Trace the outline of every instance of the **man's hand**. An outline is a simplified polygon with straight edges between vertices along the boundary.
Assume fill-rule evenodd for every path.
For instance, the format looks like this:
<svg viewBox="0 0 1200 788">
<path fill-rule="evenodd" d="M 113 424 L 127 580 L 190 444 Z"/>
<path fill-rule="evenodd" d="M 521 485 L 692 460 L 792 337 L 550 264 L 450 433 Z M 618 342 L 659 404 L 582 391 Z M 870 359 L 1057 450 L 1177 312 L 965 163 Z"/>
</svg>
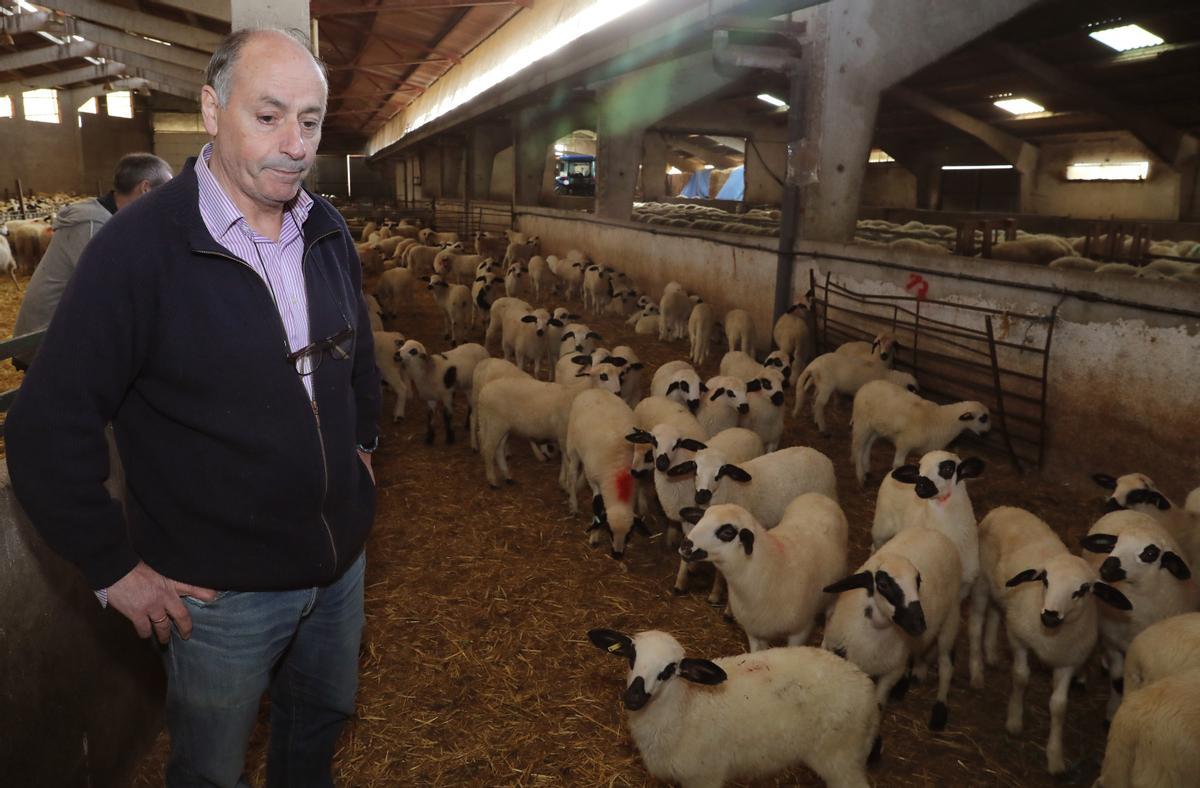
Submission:
<svg viewBox="0 0 1200 788">
<path fill-rule="evenodd" d="M 370 476 L 373 486 L 376 482 L 375 475 L 373 470 L 372 461 L 372 454 L 358 450 L 358 455 L 360 459 L 366 467 Z"/>
<path fill-rule="evenodd" d="M 213 602 L 216 597 L 216 591 L 175 581 L 161 575 L 144 563 L 140 561 L 130 572 L 108 588 L 108 603 L 132 622 L 140 637 L 147 638 L 153 633 L 161 643 L 167 643 L 170 637 L 172 620 L 184 640 L 190 637 L 192 626 L 190 615 L 179 597 L 183 595 L 188 595 L 205 602 Z"/>
</svg>

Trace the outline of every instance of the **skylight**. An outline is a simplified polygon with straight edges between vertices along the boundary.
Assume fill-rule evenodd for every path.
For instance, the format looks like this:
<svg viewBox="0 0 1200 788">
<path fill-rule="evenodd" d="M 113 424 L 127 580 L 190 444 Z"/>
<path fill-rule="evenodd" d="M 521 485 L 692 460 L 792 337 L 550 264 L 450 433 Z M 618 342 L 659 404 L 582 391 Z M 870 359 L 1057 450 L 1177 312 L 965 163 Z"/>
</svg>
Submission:
<svg viewBox="0 0 1200 788">
<path fill-rule="evenodd" d="M 1014 115 L 1022 115 L 1042 112 L 1046 111 L 1044 107 L 1026 98 L 1012 98 L 995 101 L 994 105 Z"/>
<path fill-rule="evenodd" d="M 1134 162 L 1119 162 L 1113 163 L 1095 162 L 1077 163 L 1067 166 L 1066 177 L 1068 181 L 1112 180 L 1119 181 L 1142 181 L 1148 177 L 1149 167 L 1149 161 L 1138 161 Z"/>
<path fill-rule="evenodd" d="M 77 112 L 89 114 L 98 114 L 97 101 L 95 97 L 92 97 L 78 107 Z"/>
<path fill-rule="evenodd" d="M 940 168 L 945 171 L 972 170 L 1006 170 L 1013 169 L 1013 165 L 947 165 Z"/>
<path fill-rule="evenodd" d="M 777 107 L 786 107 L 788 106 L 786 102 L 770 94 L 765 93 L 757 95 L 757 98 L 762 101 Z"/>
<path fill-rule="evenodd" d="M 1128 25 L 1091 32 L 1089 36 L 1120 52 L 1164 44 L 1164 39 L 1135 24 Z"/>
<path fill-rule="evenodd" d="M 63 39 L 61 39 L 54 35 L 44 31 L 36 31 L 38 35 L 51 42 L 57 45 L 61 45 L 65 43 Z"/>
</svg>

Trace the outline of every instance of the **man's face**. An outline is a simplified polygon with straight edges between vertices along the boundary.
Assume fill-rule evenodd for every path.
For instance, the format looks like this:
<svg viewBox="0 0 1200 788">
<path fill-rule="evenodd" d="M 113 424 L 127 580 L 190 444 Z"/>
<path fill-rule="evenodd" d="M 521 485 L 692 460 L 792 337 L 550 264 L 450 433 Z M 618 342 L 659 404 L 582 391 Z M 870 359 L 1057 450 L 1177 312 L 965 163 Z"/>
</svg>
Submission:
<svg viewBox="0 0 1200 788">
<path fill-rule="evenodd" d="M 326 102 L 326 88 L 316 65 L 297 43 L 281 34 L 262 34 L 247 42 L 233 66 L 233 78 L 228 105 L 220 107 L 215 93 L 210 86 L 203 87 L 202 106 L 206 129 L 214 138 L 213 160 L 241 195 L 263 208 L 276 210 L 295 196 L 305 175 L 315 160 Z"/>
</svg>

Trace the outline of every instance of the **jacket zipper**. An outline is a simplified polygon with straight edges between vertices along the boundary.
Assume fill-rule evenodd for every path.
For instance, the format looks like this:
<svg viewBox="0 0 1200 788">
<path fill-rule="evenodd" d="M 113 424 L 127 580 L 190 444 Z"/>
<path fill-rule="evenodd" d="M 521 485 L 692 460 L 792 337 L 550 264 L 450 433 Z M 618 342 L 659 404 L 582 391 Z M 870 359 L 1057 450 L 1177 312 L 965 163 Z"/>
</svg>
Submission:
<svg viewBox="0 0 1200 788">
<path fill-rule="evenodd" d="M 327 536 L 333 558 L 333 569 L 336 574 L 338 555 L 335 541 L 324 511 L 325 500 L 328 493 L 328 464 L 315 394 L 310 400 L 305 389 L 304 393 L 309 402 L 317 433 L 322 465 L 323 483 L 321 503 L 319 508 L 321 520 Z M 228 259 L 244 266 L 253 272 L 265 288 L 266 284 L 249 263 L 235 256 L 208 250 L 193 250 L 198 253 Z M 327 237 L 337 234 L 339 230 L 334 230 L 317 237 L 305 247 L 301 262 L 302 270 L 305 266 L 309 253 L 317 243 Z M 288 340 L 286 326 L 278 310 L 278 306 L 271 297 L 273 310 L 277 318 L 286 347 L 290 347 Z M 303 385 L 298 376 L 297 381 L 303 389 Z"/>
</svg>

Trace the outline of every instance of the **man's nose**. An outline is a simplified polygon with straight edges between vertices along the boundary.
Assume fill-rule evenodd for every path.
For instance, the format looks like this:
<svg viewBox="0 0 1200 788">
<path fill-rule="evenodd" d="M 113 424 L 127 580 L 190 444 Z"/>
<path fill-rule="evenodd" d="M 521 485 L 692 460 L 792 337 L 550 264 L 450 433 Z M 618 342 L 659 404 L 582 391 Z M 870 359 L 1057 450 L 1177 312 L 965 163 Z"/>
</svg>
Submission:
<svg viewBox="0 0 1200 788">
<path fill-rule="evenodd" d="M 304 159 L 306 152 L 306 143 L 301 129 L 299 124 L 285 124 L 286 131 L 285 137 L 281 142 L 281 152 L 293 159 Z"/>
</svg>

